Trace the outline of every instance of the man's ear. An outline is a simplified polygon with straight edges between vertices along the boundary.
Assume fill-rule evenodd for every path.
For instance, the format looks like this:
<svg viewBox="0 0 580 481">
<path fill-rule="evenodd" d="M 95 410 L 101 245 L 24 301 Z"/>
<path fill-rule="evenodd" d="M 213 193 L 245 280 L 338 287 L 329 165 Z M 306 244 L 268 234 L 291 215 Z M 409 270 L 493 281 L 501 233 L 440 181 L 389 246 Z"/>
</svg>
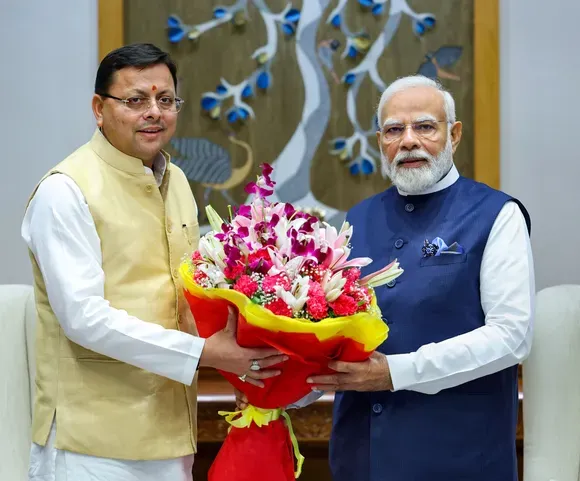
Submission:
<svg viewBox="0 0 580 481">
<path fill-rule="evenodd" d="M 92 108 L 96 121 L 98 127 L 102 129 L 103 121 L 103 115 L 104 101 L 102 97 L 96 94 L 92 97 Z"/>
<path fill-rule="evenodd" d="M 462 124 L 460 121 L 456 121 L 453 125 L 450 132 L 453 151 L 454 154 L 460 142 L 462 135 Z"/>
</svg>

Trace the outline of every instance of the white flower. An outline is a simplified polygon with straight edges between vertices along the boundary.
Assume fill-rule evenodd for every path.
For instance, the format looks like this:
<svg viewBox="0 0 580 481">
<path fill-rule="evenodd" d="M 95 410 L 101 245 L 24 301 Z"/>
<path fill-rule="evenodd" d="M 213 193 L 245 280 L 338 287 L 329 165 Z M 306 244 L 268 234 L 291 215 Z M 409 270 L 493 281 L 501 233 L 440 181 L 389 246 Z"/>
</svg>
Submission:
<svg viewBox="0 0 580 481">
<path fill-rule="evenodd" d="M 334 302 L 341 294 L 344 287 L 346 283 L 346 279 L 342 277 L 342 272 L 336 272 L 332 276 L 328 270 L 321 281 L 321 284 L 324 290 L 325 294 L 325 298 L 327 302 Z"/>
<path fill-rule="evenodd" d="M 226 266 L 225 261 L 226 256 L 224 250 L 222 243 L 213 236 L 215 235 L 211 232 L 200 238 L 198 249 L 202 257 L 212 262 L 223 270 Z"/>
<path fill-rule="evenodd" d="M 282 287 L 278 286 L 276 288 L 276 295 L 286 303 L 292 310 L 294 315 L 300 312 L 304 307 L 308 299 L 309 281 L 309 277 L 297 276 L 293 283 L 290 291 L 285 291 Z"/>
</svg>

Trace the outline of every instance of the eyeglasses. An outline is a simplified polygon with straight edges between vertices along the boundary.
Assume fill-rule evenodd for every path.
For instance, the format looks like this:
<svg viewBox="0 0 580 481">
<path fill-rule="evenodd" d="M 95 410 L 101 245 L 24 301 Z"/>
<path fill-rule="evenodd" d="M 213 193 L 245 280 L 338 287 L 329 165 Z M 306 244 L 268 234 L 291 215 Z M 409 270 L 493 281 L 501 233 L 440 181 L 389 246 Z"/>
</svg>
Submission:
<svg viewBox="0 0 580 481">
<path fill-rule="evenodd" d="M 98 93 L 98 95 L 124 103 L 126 107 L 133 111 L 141 113 L 145 112 L 151 109 L 152 105 L 152 101 L 150 97 L 143 97 L 135 96 L 124 99 L 103 93 Z M 176 113 L 180 111 L 184 103 L 183 99 L 166 95 L 156 99 L 156 103 L 161 111 L 170 112 L 174 112 Z"/>
<path fill-rule="evenodd" d="M 425 139 L 432 140 L 436 138 L 438 133 L 438 123 L 451 123 L 445 120 L 439 120 L 435 121 L 429 120 L 424 121 L 419 121 L 408 124 L 389 124 L 382 129 L 382 135 L 386 142 L 390 143 L 400 139 L 403 135 L 407 127 L 411 127 L 415 134 Z"/>
</svg>

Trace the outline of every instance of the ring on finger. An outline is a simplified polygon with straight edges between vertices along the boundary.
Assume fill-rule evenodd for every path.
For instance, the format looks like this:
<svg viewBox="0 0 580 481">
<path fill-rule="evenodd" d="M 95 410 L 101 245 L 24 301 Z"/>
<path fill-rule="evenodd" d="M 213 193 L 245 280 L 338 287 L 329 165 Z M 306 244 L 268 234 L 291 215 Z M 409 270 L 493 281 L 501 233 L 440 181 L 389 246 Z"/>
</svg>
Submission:
<svg viewBox="0 0 580 481">
<path fill-rule="evenodd" d="M 246 382 L 246 380 L 247 374 L 243 374 L 245 375 L 239 376 L 238 377 L 242 382 Z"/>
<path fill-rule="evenodd" d="M 250 369 L 253 371 L 259 371 L 261 369 L 258 361 L 257 360 L 253 360 L 251 364 Z"/>
</svg>

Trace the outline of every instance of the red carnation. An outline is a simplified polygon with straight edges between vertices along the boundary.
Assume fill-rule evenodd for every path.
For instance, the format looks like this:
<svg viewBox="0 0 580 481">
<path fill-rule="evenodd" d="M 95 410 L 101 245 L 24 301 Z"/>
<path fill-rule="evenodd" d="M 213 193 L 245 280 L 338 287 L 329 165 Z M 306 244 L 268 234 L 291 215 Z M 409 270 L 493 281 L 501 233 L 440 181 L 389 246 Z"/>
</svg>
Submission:
<svg viewBox="0 0 580 481">
<path fill-rule="evenodd" d="M 195 282 L 199 285 L 205 285 L 208 278 L 208 277 L 202 270 L 198 269 L 197 268 L 194 272 L 193 278 Z"/>
<path fill-rule="evenodd" d="M 227 279 L 234 280 L 236 279 L 244 273 L 245 267 L 241 264 L 237 263 L 233 265 L 235 266 L 227 266 L 224 270 L 224 274 Z"/>
<path fill-rule="evenodd" d="M 345 294 L 341 294 L 334 302 L 328 303 L 333 310 L 338 316 L 347 316 L 355 314 L 357 311 L 358 305 L 356 300 L 350 296 Z"/>
<path fill-rule="evenodd" d="M 343 288 L 343 292 L 350 294 L 356 288 L 355 283 L 360 277 L 360 269 L 356 268 L 353 268 L 342 271 L 342 277 L 347 280 Z"/>
<path fill-rule="evenodd" d="M 191 258 L 194 263 L 197 261 L 202 261 L 203 259 L 199 251 L 195 251 L 192 255 L 192 257 Z"/>
<path fill-rule="evenodd" d="M 320 284 L 320 283 L 310 280 L 308 294 L 309 298 L 316 297 L 320 297 L 324 298 L 325 296 L 324 290 Z"/>
<path fill-rule="evenodd" d="M 271 302 L 267 303 L 264 307 L 272 312 L 277 315 L 287 316 L 288 317 L 292 317 L 292 310 L 282 299 L 278 298 Z"/>
<path fill-rule="evenodd" d="M 285 290 L 289 290 L 291 287 L 291 283 L 289 279 L 286 274 L 282 273 L 272 276 L 266 276 L 262 283 L 262 290 L 266 293 L 274 293 L 277 286 L 281 287 Z"/>
<path fill-rule="evenodd" d="M 242 293 L 250 298 L 256 293 L 259 287 L 258 283 L 249 276 L 247 275 L 242 275 L 235 284 L 233 288 L 237 291 Z"/>
<path fill-rule="evenodd" d="M 347 281 L 356 282 L 360 277 L 361 272 L 359 268 L 350 268 L 343 271 L 343 278 L 347 278 Z"/>
<path fill-rule="evenodd" d="M 318 320 L 325 319 L 328 315 L 328 306 L 324 298 L 314 297 L 316 298 L 310 298 L 307 302 L 307 311 L 309 315 L 313 318 Z"/>
<path fill-rule="evenodd" d="M 368 291 L 365 287 L 356 286 L 356 287 L 352 289 L 349 295 L 356 301 L 359 307 L 357 312 L 367 311 L 369 307 L 370 303 L 370 297 Z"/>
</svg>

